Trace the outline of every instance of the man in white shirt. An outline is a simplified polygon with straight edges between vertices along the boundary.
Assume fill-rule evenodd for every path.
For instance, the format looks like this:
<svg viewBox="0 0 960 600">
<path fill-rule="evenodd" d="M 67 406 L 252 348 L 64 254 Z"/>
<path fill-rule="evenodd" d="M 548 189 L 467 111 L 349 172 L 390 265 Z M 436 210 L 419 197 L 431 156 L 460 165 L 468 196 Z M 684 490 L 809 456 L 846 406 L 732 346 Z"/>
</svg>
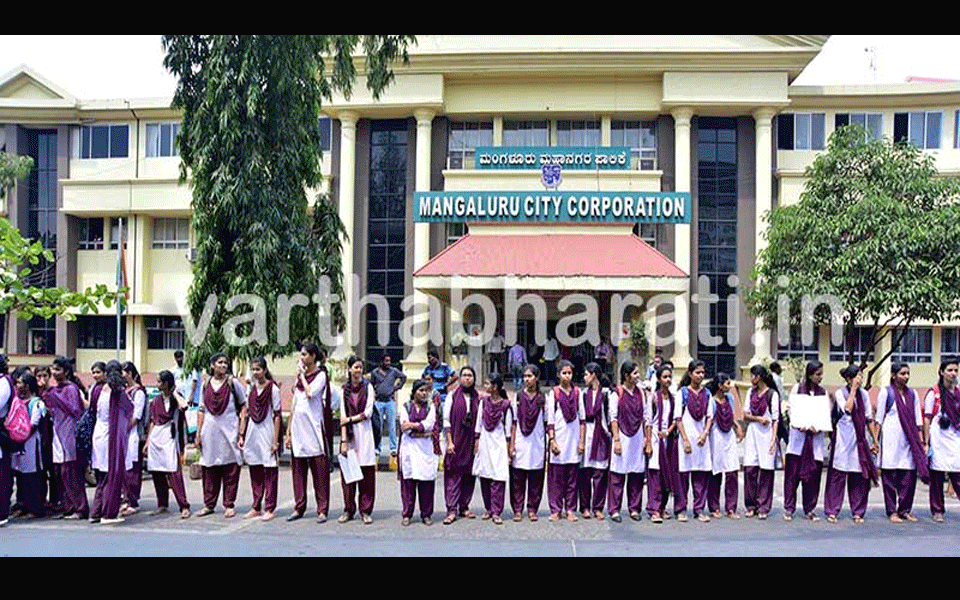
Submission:
<svg viewBox="0 0 960 600">
<path fill-rule="evenodd" d="M 544 365 L 544 382 L 549 385 L 555 385 L 559 383 L 556 376 L 556 361 L 560 353 L 557 341 L 554 337 L 550 337 L 546 343 L 543 353 Z"/>
<path fill-rule="evenodd" d="M 489 362 L 489 368 L 491 373 L 504 374 L 504 361 L 505 341 L 502 335 L 497 331 L 491 340 L 487 343 L 487 350 Z"/>
</svg>

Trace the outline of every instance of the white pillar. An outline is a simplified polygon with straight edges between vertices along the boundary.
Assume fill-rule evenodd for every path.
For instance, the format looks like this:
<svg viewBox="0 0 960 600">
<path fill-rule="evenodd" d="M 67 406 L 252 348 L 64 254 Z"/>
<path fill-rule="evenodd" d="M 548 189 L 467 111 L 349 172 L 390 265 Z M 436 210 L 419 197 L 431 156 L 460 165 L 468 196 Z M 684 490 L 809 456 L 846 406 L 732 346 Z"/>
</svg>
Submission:
<svg viewBox="0 0 960 600">
<path fill-rule="evenodd" d="M 690 158 L 692 109 L 688 107 L 678 107 L 671 112 L 675 123 L 675 192 L 691 192 L 691 162 Z M 691 359 L 690 348 L 691 344 L 689 315 L 690 311 L 690 294 L 689 289 L 675 301 L 675 336 L 673 362 L 678 369 L 685 369 Z M 675 238 L 675 264 L 688 274 L 692 274 L 691 239 L 691 224 L 678 224 L 674 226 Z"/>
<path fill-rule="evenodd" d="M 435 115 L 433 110 L 419 109 L 413 112 L 417 122 L 416 161 L 415 174 L 416 192 L 430 191 L 432 130 L 432 121 Z M 423 267 L 430 259 L 429 223 L 414 223 L 414 271 Z M 415 328 L 415 334 L 423 335 L 423 341 L 412 346 L 405 362 L 414 368 L 427 362 L 425 333 L 427 329 L 427 323 Z M 414 314 L 424 314 L 428 309 L 426 294 L 414 288 Z M 416 206 L 412 205 L 415 211 Z"/>
<path fill-rule="evenodd" d="M 765 236 L 766 224 L 763 220 L 764 215 L 772 209 L 772 118 L 776 111 L 771 108 L 761 108 L 754 111 L 756 139 L 756 168 L 755 173 L 756 203 L 755 221 L 756 225 L 755 242 L 757 255 L 768 246 Z M 749 364 L 758 364 L 761 360 L 770 358 L 770 331 L 764 328 L 762 319 L 755 319 L 755 329 L 752 341 L 755 347 L 755 352 Z"/>
<path fill-rule="evenodd" d="M 353 329 L 353 308 L 351 300 L 354 294 L 353 286 L 354 264 L 354 233 L 356 157 L 356 129 L 358 114 L 352 111 L 342 111 L 338 115 L 341 125 L 338 214 L 349 235 L 342 240 L 342 251 L 343 297 L 341 301 L 346 322 L 345 329 L 341 332 L 343 337 L 333 354 L 334 358 L 345 359 L 350 355 L 357 340 L 356 333 Z"/>
</svg>

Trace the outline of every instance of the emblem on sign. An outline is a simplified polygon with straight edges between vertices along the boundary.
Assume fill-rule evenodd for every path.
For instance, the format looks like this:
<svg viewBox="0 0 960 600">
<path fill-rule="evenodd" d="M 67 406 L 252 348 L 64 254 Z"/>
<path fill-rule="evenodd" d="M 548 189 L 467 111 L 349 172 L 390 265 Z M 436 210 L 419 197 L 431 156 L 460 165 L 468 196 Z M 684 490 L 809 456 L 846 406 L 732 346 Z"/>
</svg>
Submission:
<svg viewBox="0 0 960 600">
<path fill-rule="evenodd" d="M 562 181 L 561 168 L 560 164 L 544 164 L 541 168 L 543 185 L 548 189 L 552 188 L 556 189 Z"/>
</svg>

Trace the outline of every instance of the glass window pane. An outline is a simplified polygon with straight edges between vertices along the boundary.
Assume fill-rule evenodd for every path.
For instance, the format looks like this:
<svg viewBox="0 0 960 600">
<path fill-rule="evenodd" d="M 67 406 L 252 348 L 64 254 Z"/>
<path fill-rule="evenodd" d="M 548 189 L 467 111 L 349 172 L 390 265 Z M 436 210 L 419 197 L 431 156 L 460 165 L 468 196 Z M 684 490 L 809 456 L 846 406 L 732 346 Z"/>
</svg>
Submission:
<svg viewBox="0 0 960 600">
<path fill-rule="evenodd" d="M 922 148 L 924 143 L 924 113 L 920 112 L 921 113 L 909 113 L 909 140 L 911 144 Z"/>
<path fill-rule="evenodd" d="M 84 126 L 80 128 L 80 147 L 79 158 L 90 158 L 90 144 L 91 142 L 90 127 Z"/>
<path fill-rule="evenodd" d="M 109 134 L 109 128 L 106 126 L 94 126 L 91 132 L 91 149 L 90 158 L 104 158 L 108 157 Z"/>
<path fill-rule="evenodd" d="M 926 114 L 926 143 L 925 148 L 930 149 L 940 149 L 941 112 L 931 112 Z"/>
<path fill-rule="evenodd" d="M 160 134 L 160 156 L 166 157 L 171 156 L 171 127 L 169 123 L 165 123 L 160 126 L 161 133 Z"/>
<path fill-rule="evenodd" d="M 800 150 L 805 150 L 810 149 L 810 114 L 799 113 L 795 115 L 795 149 Z"/>
<path fill-rule="evenodd" d="M 110 127 L 110 157 L 128 157 L 129 131 L 129 127 L 125 125 Z"/>
<path fill-rule="evenodd" d="M 159 124 L 147 124 L 146 129 L 146 157 L 155 157 L 159 155 L 160 142 L 159 144 L 160 131 Z"/>
<path fill-rule="evenodd" d="M 816 113 L 812 115 L 811 126 L 811 148 L 817 150 L 821 150 L 824 148 L 825 122 L 824 124 L 825 115 L 822 113 Z"/>
<path fill-rule="evenodd" d="M 172 129 L 171 133 L 172 139 L 172 156 L 179 156 L 179 151 L 177 145 L 177 138 L 179 134 L 180 128 L 180 123 L 179 122 L 172 124 Z"/>
<path fill-rule="evenodd" d="M 883 135 L 882 126 L 882 114 L 870 114 L 867 118 L 867 127 L 871 138 L 875 140 L 881 140 Z"/>
</svg>

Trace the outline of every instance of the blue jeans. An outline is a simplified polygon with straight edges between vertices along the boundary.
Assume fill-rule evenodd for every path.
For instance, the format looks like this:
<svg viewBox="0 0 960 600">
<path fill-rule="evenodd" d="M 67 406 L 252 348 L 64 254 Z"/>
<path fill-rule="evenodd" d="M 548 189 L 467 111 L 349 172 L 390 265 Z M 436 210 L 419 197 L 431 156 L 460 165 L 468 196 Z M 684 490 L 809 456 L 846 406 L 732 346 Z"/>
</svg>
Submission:
<svg viewBox="0 0 960 600">
<path fill-rule="evenodd" d="M 391 399 L 386 401 L 375 400 L 373 422 L 375 446 L 379 454 L 382 438 L 383 419 L 386 418 L 387 422 L 390 450 L 394 454 L 397 450 L 398 441 L 397 436 L 397 415 L 395 400 Z"/>
</svg>

